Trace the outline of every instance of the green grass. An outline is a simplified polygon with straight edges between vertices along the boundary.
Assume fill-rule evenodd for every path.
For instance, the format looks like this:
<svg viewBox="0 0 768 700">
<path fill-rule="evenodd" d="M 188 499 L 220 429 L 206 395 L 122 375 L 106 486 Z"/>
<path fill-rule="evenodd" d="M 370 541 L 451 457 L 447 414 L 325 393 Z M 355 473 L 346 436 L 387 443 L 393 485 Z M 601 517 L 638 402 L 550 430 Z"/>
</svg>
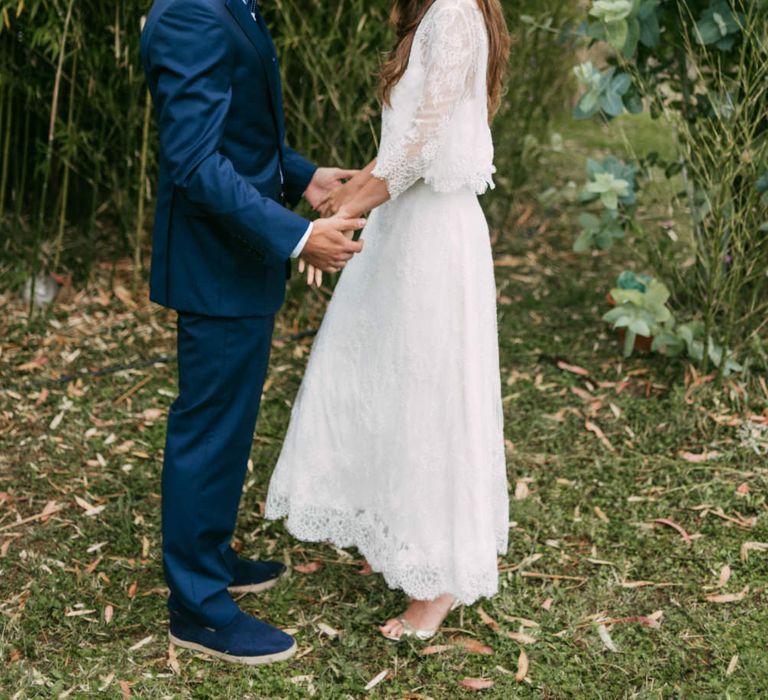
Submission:
<svg viewBox="0 0 768 700">
<path fill-rule="evenodd" d="M 273 592 L 241 599 L 244 609 L 296 632 L 301 657 L 284 665 L 252 670 L 215 663 L 187 651 L 169 664 L 159 538 L 159 476 L 164 436 L 163 419 L 150 409 L 166 410 L 174 393 L 175 365 L 162 364 L 42 389 L 34 382 L 84 369 L 132 362 L 173 352 L 173 318 L 166 311 L 128 308 L 116 299 L 104 306 L 96 291 L 71 299 L 29 327 L 19 304 L 9 303 L 0 326 L 2 372 L 0 406 L 0 529 L 41 512 L 49 500 L 64 506 L 45 522 L 35 521 L 0 531 L 1 697 L 33 698 L 130 696 L 144 698 L 379 698 L 448 699 L 474 695 L 458 684 L 465 676 L 492 679 L 496 684 L 479 695 L 491 698 L 760 698 L 768 696 L 767 608 L 768 552 L 752 551 L 745 561 L 739 554 L 744 542 L 767 542 L 766 461 L 742 444 L 737 434 L 744 417 L 732 409 L 737 383 L 722 390 L 693 382 L 686 364 L 655 358 L 620 359 L 616 340 L 599 319 L 621 253 L 580 258 L 569 252 L 572 233 L 569 214 L 556 210 L 534 216 L 504 236 L 498 246 L 499 314 L 511 491 L 525 479 L 528 497 L 512 501 L 510 551 L 502 561 L 501 594 L 481 606 L 499 624 L 499 633 L 484 623 L 477 607 L 454 614 L 434 644 L 447 646 L 459 634 L 491 646 L 492 655 L 473 654 L 455 646 L 424 657 L 418 644 L 394 645 L 377 636 L 375 625 L 403 608 L 403 599 L 376 576 L 360 576 L 357 553 L 294 542 L 280 525 L 263 521 L 259 511 L 309 349 L 309 342 L 276 344 L 236 536 L 246 555 L 280 558 L 291 565 L 319 561 L 323 567 L 312 575 L 295 572 Z M 575 148 L 546 164 L 565 180 L 571 176 L 568 158 L 603 145 L 606 134 L 586 131 L 565 135 Z M 323 303 L 312 301 L 285 310 L 281 333 L 290 332 L 298 313 L 309 327 L 318 321 Z M 663 610 L 658 629 L 635 621 L 605 623 L 618 651 L 608 650 L 597 632 L 599 621 L 650 615 Z M 526 681 L 515 681 L 521 644 L 505 634 L 522 630 L 536 638 L 524 647 L 531 663 Z M 718 457 L 699 463 L 681 459 L 681 452 L 718 452 Z M 744 592 L 741 602 L 714 603 L 706 595 Z M 690 545 L 670 526 L 652 522 L 668 518 L 691 534 Z M 364 685 L 386 668 L 390 675 L 367 694 Z M 725 564 L 733 571 L 723 590 L 714 588 Z M 762 411 L 766 400 L 756 393 L 745 413 Z M 586 428 L 588 420 L 604 432 L 611 450 Z M 41 369 L 18 369 L 40 355 L 49 359 Z M 586 368 L 588 378 L 560 368 L 558 361 Z M 89 516 L 74 497 L 105 509 Z M 320 622 L 341 632 L 334 639 L 321 632 Z M 522 628 L 515 617 L 530 619 L 539 626 Z M 571 578 L 535 578 L 530 573 Z"/>
</svg>

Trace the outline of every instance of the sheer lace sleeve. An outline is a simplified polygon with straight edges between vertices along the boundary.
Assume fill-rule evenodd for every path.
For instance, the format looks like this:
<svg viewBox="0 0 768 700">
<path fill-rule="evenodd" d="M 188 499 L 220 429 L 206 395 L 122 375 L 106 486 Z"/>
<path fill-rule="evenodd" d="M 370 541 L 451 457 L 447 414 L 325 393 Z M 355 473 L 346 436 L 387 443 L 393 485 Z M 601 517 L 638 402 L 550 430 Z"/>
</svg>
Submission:
<svg viewBox="0 0 768 700">
<path fill-rule="evenodd" d="M 424 80 L 415 113 L 408 127 L 388 140 L 383 139 L 374 176 L 385 181 L 393 200 L 426 175 L 439 152 L 449 124 L 457 106 L 471 92 L 477 61 L 477 36 L 472 25 L 471 8 L 459 5 L 449 5 L 437 9 L 434 14 L 426 16 L 423 36 L 420 47 L 415 41 L 413 50 L 423 51 Z"/>
</svg>

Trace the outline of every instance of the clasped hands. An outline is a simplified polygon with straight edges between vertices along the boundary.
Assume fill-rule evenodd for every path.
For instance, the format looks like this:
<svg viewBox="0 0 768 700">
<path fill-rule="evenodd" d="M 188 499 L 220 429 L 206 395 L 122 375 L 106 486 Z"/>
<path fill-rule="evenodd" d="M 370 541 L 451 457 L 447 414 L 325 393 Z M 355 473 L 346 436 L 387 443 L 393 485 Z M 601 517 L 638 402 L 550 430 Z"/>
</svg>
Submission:
<svg viewBox="0 0 768 700">
<path fill-rule="evenodd" d="M 348 185 L 343 183 L 354 177 L 359 171 L 336 168 L 318 168 L 304 196 L 309 203 L 322 217 L 314 222 L 312 232 L 300 256 L 299 271 L 307 274 L 307 281 L 310 286 L 322 286 L 322 272 L 336 273 L 344 268 L 348 261 L 363 249 L 363 241 L 354 241 L 354 232 L 363 228 L 366 224 L 366 220 L 359 217 L 354 217 L 344 210 L 344 204 L 351 194 Z"/>
</svg>

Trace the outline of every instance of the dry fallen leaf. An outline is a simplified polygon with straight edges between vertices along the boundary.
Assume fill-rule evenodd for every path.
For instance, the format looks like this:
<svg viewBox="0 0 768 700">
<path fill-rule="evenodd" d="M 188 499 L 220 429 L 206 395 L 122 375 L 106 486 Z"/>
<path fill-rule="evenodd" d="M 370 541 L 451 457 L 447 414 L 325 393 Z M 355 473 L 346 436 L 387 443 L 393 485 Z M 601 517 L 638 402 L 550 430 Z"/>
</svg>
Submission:
<svg viewBox="0 0 768 700">
<path fill-rule="evenodd" d="M 306 686 L 306 692 L 310 697 L 314 697 L 317 692 L 314 682 L 314 676 L 309 674 L 304 674 L 291 677 L 290 681 L 296 685 L 302 685 Z"/>
<path fill-rule="evenodd" d="M 606 626 L 602 624 L 597 626 L 597 631 L 600 638 L 604 645 L 609 651 L 614 652 L 618 652 L 618 648 L 612 639 L 608 630 Z"/>
<path fill-rule="evenodd" d="M 49 425 L 49 430 L 54 431 L 58 428 L 63 420 L 65 413 L 63 410 L 54 417 Z"/>
<path fill-rule="evenodd" d="M 594 511 L 597 516 L 603 521 L 607 523 L 611 522 L 603 510 L 598 506 L 594 506 Z"/>
<path fill-rule="evenodd" d="M 715 603 L 728 603 L 739 602 L 743 600 L 749 591 L 749 586 L 746 586 L 741 592 L 734 594 L 712 594 L 705 597 L 707 601 Z"/>
<path fill-rule="evenodd" d="M 739 659 L 739 654 L 735 654 L 731 659 L 727 668 L 726 672 L 726 676 L 731 676 L 735 671 L 737 667 Z"/>
<path fill-rule="evenodd" d="M 524 649 L 521 649 L 518 660 L 518 665 L 517 672 L 515 678 L 517 682 L 522 682 L 526 677 L 528 673 L 529 667 L 529 659 Z"/>
<path fill-rule="evenodd" d="M 557 366 L 562 370 L 580 376 L 587 377 L 591 374 L 588 370 L 579 366 L 569 364 L 562 361 L 558 361 Z"/>
<path fill-rule="evenodd" d="M 130 293 L 124 286 L 117 284 L 113 289 L 115 296 L 127 307 L 134 310 L 137 306 Z"/>
<path fill-rule="evenodd" d="M 149 644 L 153 641 L 154 637 L 155 636 L 151 635 L 144 638 L 129 648 L 129 651 L 136 651 Z"/>
<path fill-rule="evenodd" d="M 521 644 L 533 644 L 536 642 L 536 638 L 528 634 L 521 632 L 506 632 L 505 635 L 511 639 Z"/>
<path fill-rule="evenodd" d="M 168 647 L 168 665 L 171 669 L 173 673 L 177 675 L 180 674 L 180 666 L 174 644 L 171 642 Z"/>
<path fill-rule="evenodd" d="M 533 628 L 538 628 L 540 625 L 536 622 L 530 619 L 517 616 L 513 616 L 502 614 L 502 617 L 508 622 L 515 624 L 519 624 L 524 627 Z"/>
<path fill-rule="evenodd" d="M 516 501 L 520 501 L 525 500 L 529 495 L 529 488 L 525 480 L 520 480 L 516 482 L 514 497 Z"/>
<path fill-rule="evenodd" d="M 768 543 L 751 541 L 743 543 L 740 549 L 740 559 L 745 562 L 748 561 L 750 551 L 764 552 L 768 551 Z"/>
<path fill-rule="evenodd" d="M 122 693 L 122 700 L 126 700 L 131 697 L 131 690 L 130 683 L 124 680 L 120 680 L 119 683 Z"/>
<path fill-rule="evenodd" d="M 108 604 L 104 609 L 103 616 L 105 623 L 109 624 L 113 618 L 114 610 L 113 606 Z"/>
<path fill-rule="evenodd" d="M 483 623 L 489 627 L 495 632 L 500 632 L 500 627 L 499 623 L 495 621 L 492 617 L 485 612 L 482 605 L 478 605 L 476 610 Z"/>
<path fill-rule="evenodd" d="M 497 267 L 518 267 L 523 266 L 527 264 L 527 260 L 525 258 L 512 256 L 513 255 L 501 255 L 496 258 L 494 262 Z"/>
<path fill-rule="evenodd" d="M 164 413 L 161 409 L 155 408 L 149 408 L 144 410 L 142 414 L 142 420 L 145 422 L 150 423 L 160 419 L 163 417 Z"/>
<path fill-rule="evenodd" d="M 479 691 L 491 688 L 495 685 L 494 681 L 488 679 L 472 678 L 466 677 L 459 682 L 461 686 L 470 690 Z"/>
<path fill-rule="evenodd" d="M 298 564 L 293 567 L 295 571 L 305 574 L 311 574 L 316 572 L 322 567 L 322 563 L 317 561 L 313 561 L 305 564 Z"/>
<path fill-rule="evenodd" d="M 730 579 L 732 573 L 730 565 L 725 564 L 721 569 L 717 586 L 722 589 L 727 584 Z"/>
<path fill-rule="evenodd" d="M 631 589 L 647 587 L 668 587 L 679 586 L 683 585 L 679 583 L 669 582 L 641 581 L 622 581 L 620 584 L 621 587 Z"/>
<path fill-rule="evenodd" d="M 375 676 L 365 687 L 364 690 L 367 691 L 371 690 L 384 680 L 389 674 L 389 670 L 386 669 Z"/>
<path fill-rule="evenodd" d="M 451 639 L 452 644 L 473 653 L 484 655 L 492 655 L 494 652 L 492 647 L 484 644 L 479 641 L 469 637 L 462 636 Z"/>
<path fill-rule="evenodd" d="M 92 574 L 96 569 L 100 563 L 103 559 L 103 556 L 99 556 L 85 567 L 84 571 L 88 574 Z"/>
<path fill-rule="evenodd" d="M 15 368 L 17 371 L 24 372 L 39 370 L 48 362 L 48 358 L 44 356 L 41 356 L 31 361 L 20 365 Z"/>
<path fill-rule="evenodd" d="M 542 602 L 541 606 L 545 611 L 549 611 L 551 608 L 554 602 L 552 598 L 547 598 Z"/>
<path fill-rule="evenodd" d="M 590 402 L 594 400 L 594 396 L 587 391 L 578 387 L 572 386 L 570 388 L 571 392 L 581 399 L 586 402 Z"/>
<path fill-rule="evenodd" d="M 95 516 L 99 514 L 105 510 L 106 506 L 104 505 L 96 506 L 91 504 L 84 499 L 78 496 L 74 496 L 74 499 L 78 506 L 79 506 L 85 511 L 85 515 L 91 517 Z"/>
<path fill-rule="evenodd" d="M 719 457 L 719 453 L 715 451 L 699 454 L 685 451 L 680 453 L 680 457 L 684 460 L 693 463 L 699 463 L 713 460 Z"/>
<path fill-rule="evenodd" d="M 692 544 L 692 540 L 689 534 L 679 525 L 669 519 L 665 518 L 657 518 L 652 522 L 659 524 L 663 524 L 668 526 L 676 530 L 681 536 L 687 544 Z"/>
<path fill-rule="evenodd" d="M 588 420 L 585 425 L 586 429 L 596 435 L 596 436 L 605 447 L 611 452 L 615 452 L 615 449 L 602 430 L 597 424 L 593 422 Z"/>
<path fill-rule="evenodd" d="M 130 584 L 127 594 L 129 598 L 130 599 L 134 599 L 137 593 L 138 587 L 138 583 L 135 581 Z"/>
<path fill-rule="evenodd" d="M 662 610 L 659 610 L 649 615 L 642 621 L 645 625 L 654 629 L 660 628 L 662 618 L 664 614 Z"/>
<path fill-rule="evenodd" d="M 426 647 L 419 652 L 423 656 L 438 654 L 448 651 L 454 648 L 452 645 L 443 644 L 445 645 L 434 645 Z"/>
<path fill-rule="evenodd" d="M 340 635 L 340 631 L 335 629 L 327 624 L 323 622 L 318 622 L 317 626 L 320 632 L 333 639 Z"/>
<path fill-rule="evenodd" d="M 369 576 L 373 574 L 373 570 L 371 566 L 367 560 L 363 560 L 361 567 L 357 572 L 360 575 L 365 576 Z"/>
<path fill-rule="evenodd" d="M 102 683 L 97 690 L 102 694 L 110 685 L 115 677 L 115 673 L 111 672 L 105 677 L 101 677 Z"/>
</svg>

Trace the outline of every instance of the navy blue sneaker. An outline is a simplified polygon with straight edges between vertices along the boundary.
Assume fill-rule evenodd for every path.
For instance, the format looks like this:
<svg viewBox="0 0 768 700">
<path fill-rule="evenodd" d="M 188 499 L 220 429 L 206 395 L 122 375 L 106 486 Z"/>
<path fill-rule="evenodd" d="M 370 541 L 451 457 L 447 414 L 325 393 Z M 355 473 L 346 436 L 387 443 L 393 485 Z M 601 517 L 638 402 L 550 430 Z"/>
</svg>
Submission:
<svg viewBox="0 0 768 700">
<path fill-rule="evenodd" d="M 234 578 L 228 589 L 230 593 L 234 594 L 263 592 L 275 586 L 286 570 L 285 566 L 279 562 L 269 561 L 258 561 L 237 559 L 234 565 Z"/>
<path fill-rule="evenodd" d="M 289 635 L 274 627 L 240 611 L 233 621 L 224 628 L 214 629 L 202 626 L 177 612 L 171 611 L 169 636 L 172 643 L 180 647 L 191 649 L 228 662 L 254 666 L 282 661 L 290 658 L 297 652 L 296 641 Z"/>
</svg>

